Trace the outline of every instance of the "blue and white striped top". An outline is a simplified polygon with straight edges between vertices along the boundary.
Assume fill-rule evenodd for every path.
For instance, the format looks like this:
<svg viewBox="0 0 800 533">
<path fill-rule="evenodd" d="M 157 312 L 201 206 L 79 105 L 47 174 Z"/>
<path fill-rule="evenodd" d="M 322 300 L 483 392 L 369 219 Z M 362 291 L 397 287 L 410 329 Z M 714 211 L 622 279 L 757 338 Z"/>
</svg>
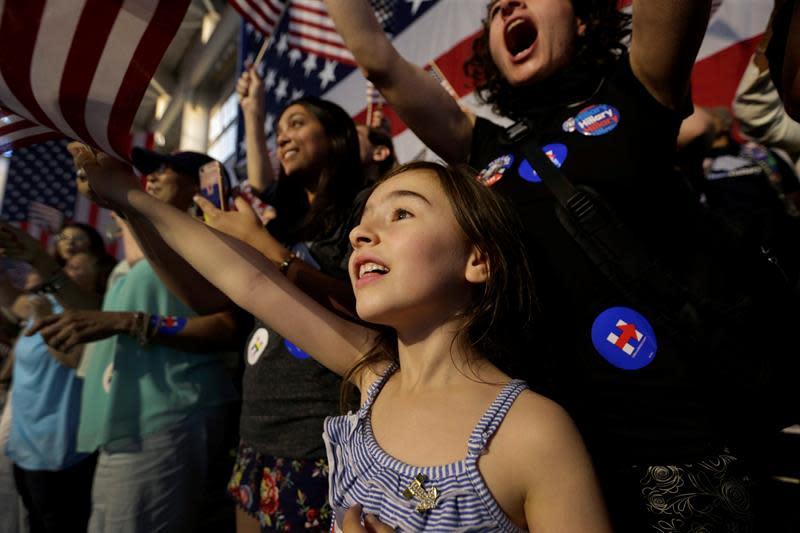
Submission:
<svg viewBox="0 0 800 533">
<path fill-rule="evenodd" d="M 525 531 L 516 526 L 503 511 L 489 491 L 477 467 L 477 462 L 514 401 L 527 386 L 521 380 L 514 380 L 505 386 L 474 428 L 469 439 L 467 457 L 451 464 L 429 467 L 415 467 L 404 463 L 386 453 L 378 444 L 373 434 L 369 413 L 375 399 L 388 378 L 397 369 L 393 364 L 369 389 L 367 399 L 357 413 L 327 418 L 324 425 L 324 434 L 329 464 L 329 498 L 336 521 L 332 529 L 341 532 L 341 521 L 347 509 L 357 503 L 362 504 L 365 513 L 374 514 L 383 522 L 399 531 L 483 532 L 488 531 L 516 532 Z M 404 498 L 404 492 L 420 474 L 425 476 L 421 489 L 431 495 L 432 489 L 438 491 L 434 508 L 422 512 L 416 510 L 425 497 Z"/>
</svg>

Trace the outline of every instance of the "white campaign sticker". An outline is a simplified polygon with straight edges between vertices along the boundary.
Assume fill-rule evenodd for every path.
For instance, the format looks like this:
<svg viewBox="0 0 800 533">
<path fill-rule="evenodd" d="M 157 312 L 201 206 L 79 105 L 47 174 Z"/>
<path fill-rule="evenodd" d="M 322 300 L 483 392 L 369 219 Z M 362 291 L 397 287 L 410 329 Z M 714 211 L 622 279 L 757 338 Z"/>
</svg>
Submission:
<svg viewBox="0 0 800 533">
<path fill-rule="evenodd" d="M 252 336 L 248 345 L 247 358 L 249 365 L 255 365 L 263 353 L 266 349 L 269 339 L 269 334 L 267 328 L 259 328 Z"/>
<path fill-rule="evenodd" d="M 103 373 L 102 380 L 102 386 L 106 393 L 110 393 L 111 384 L 114 367 L 113 369 L 113 362 L 109 363 Z"/>
</svg>

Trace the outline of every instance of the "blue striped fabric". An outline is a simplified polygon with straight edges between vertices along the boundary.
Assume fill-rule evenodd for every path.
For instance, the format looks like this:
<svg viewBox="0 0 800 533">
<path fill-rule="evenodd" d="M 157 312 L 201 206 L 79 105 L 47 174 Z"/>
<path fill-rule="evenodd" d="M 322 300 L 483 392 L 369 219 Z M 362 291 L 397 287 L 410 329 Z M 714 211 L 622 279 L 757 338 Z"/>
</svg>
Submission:
<svg viewBox="0 0 800 533">
<path fill-rule="evenodd" d="M 469 439 L 467 457 L 454 463 L 431 467 L 414 467 L 397 460 L 381 449 L 373 435 L 369 413 L 372 403 L 389 376 L 397 369 L 393 365 L 369 390 L 367 399 L 358 413 L 326 418 L 324 436 L 327 448 L 330 471 L 330 501 L 335 513 L 336 520 L 340 522 L 346 509 L 357 503 L 362 504 L 365 513 L 374 514 L 397 531 L 464 532 L 493 531 L 514 532 L 525 531 L 513 524 L 497 503 L 486 486 L 477 468 L 478 459 L 518 395 L 526 388 L 526 383 L 515 379 L 505 386 L 475 427 Z M 420 513 L 416 510 L 419 500 L 404 498 L 403 492 L 419 474 L 425 475 L 424 489 L 435 488 L 440 492 L 434 509 Z M 335 523 L 336 531 L 341 531 L 341 523 Z"/>
</svg>

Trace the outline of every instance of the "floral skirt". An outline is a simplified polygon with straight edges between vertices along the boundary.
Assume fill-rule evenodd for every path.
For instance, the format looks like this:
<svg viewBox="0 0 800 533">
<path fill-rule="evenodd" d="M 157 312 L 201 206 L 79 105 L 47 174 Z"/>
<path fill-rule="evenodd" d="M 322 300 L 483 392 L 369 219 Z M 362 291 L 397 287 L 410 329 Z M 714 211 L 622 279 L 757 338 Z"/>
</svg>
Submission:
<svg viewBox="0 0 800 533">
<path fill-rule="evenodd" d="M 264 532 L 281 531 L 328 532 L 330 527 L 331 511 L 328 501 L 328 467 L 326 459 L 304 460 L 275 457 L 257 452 L 242 441 L 239 447 L 233 473 L 228 485 L 228 491 L 238 506 L 251 515 L 257 518 Z"/>
</svg>

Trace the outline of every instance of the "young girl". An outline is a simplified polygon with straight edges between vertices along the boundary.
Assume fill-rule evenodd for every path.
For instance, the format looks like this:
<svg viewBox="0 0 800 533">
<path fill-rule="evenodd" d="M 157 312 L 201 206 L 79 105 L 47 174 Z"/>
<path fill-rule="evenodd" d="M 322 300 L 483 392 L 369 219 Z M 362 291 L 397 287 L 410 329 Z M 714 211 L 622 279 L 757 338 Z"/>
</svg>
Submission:
<svg viewBox="0 0 800 533">
<path fill-rule="evenodd" d="M 86 171 L 94 192 L 130 216 L 149 219 L 170 246 L 236 302 L 285 336 L 298 338 L 300 347 L 361 390 L 362 407 L 358 414 L 327 419 L 325 429 L 331 468 L 330 499 L 339 521 L 347 508 L 362 502 L 365 510 L 398 530 L 610 531 L 589 458 L 569 418 L 559 407 L 509 378 L 497 365 L 505 344 L 529 317 L 532 300 L 529 273 L 508 214 L 498 199 L 461 173 L 433 164 L 421 163 L 400 167 L 372 190 L 359 224 L 350 234 L 354 250 L 348 266 L 361 319 L 380 325 L 380 332 L 343 319 L 320 306 L 285 279 L 276 268 L 247 247 L 162 204 L 150 200 L 127 169 L 103 154 L 96 157 L 79 145 L 71 145 L 77 167 Z"/>
</svg>

